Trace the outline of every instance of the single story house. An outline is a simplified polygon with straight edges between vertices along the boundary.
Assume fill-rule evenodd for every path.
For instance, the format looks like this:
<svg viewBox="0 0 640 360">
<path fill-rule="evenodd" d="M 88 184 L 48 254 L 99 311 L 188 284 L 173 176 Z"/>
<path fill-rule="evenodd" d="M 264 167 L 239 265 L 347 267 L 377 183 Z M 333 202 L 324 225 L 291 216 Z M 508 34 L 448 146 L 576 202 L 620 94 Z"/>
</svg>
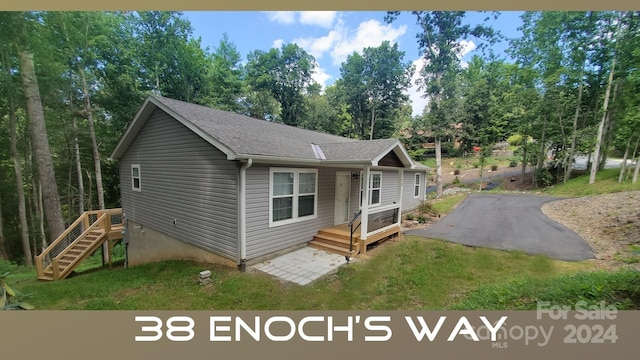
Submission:
<svg viewBox="0 0 640 360">
<path fill-rule="evenodd" d="M 320 232 L 333 228 L 345 229 L 352 222 L 355 241 L 348 237 L 348 254 L 366 251 L 366 244 L 385 235 L 398 232 L 402 213 L 414 209 L 424 199 L 428 168 L 413 162 L 403 146 L 396 138 L 367 141 L 351 139 L 280 124 L 153 95 L 146 99 L 110 157 L 119 161 L 122 208 L 126 222 L 127 264 L 131 265 L 167 259 L 189 259 L 199 261 L 225 263 L 243 268 L 247 264 L 323 240 L 330 242 L 340 236 Z"/>
</svg>

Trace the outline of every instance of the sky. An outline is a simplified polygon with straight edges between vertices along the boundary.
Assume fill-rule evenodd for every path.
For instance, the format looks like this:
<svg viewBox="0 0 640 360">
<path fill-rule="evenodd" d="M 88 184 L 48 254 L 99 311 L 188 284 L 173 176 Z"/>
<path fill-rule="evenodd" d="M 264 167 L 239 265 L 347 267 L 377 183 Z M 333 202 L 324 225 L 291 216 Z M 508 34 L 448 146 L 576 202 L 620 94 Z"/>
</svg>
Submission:
<svg viewBox="0 0 640 360">
<path fill-rule="evenodd" d="M 234 44 L 245 62 L 248 53 L 255 50 L 267 51 L 274 46 L 278 48 L 285 43 L 296 43 L 314 57 L 319 65 L 313 77 L 316 81 L 324 87 L 331 85 L 340 77 L 340 66 L 351 53 L 361 51 L 367 47 L 377 47 L 385 40 L 399 44 L 399 50 L 406 52 L 403 61 L 414 63 L 418 68 L 421 64 L 416 37 L 419 29 L 415 23 L 415 16 L 407 12 L 402 13 L 393 23 L 387 24 L 384 20 L 385 12 L 359 11 L 273 11 L 269 12 L 251 11 L 210 11 L 208 12 L 184 12 L 194 29 L 193 36 L 201 39 L 201 45 L 213 53 L 225 32 Z M 508 12 L 501 12 L 497 20 L 490 20 L 489 24 L 508 38 L 517 37 L 521 34 L 517 28 L 521 25 L 520 12 Z M 408 92 L 412 102 L 412 116 L 421 114 L 427 102 L 421 95 L 420 91 L 414 86 Z M 466 51 L 461 59 L 462 65 L 474 55 L 477 44 L 470 39 L 464 41 Z M 470 24 L 480 24 L 490 13 L 467 12 L 465 19 Z M 494 50 L 497 55 L 508 60 L 505 50 L 509 43 L 505 41 L 494 46 Z"/>
</svg>

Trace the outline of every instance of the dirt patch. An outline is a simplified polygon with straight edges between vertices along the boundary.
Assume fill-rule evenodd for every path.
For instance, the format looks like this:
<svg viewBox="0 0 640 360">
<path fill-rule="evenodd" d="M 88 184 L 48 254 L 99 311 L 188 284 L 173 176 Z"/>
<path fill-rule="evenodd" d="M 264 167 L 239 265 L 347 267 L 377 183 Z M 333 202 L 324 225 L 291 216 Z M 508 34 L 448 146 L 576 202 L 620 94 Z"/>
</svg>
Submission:
<svg viewBox="0 0 640 360">
<path fill-rule="evenodd" d="M 542 212 L 549 217 L 571 229 L 583 237 L 592 249 L 596 259 L 592 260 L 598 268 L 613 269 L 628 267 L 640 270 L 640 217 L 640 191 L 631 191 L 609 194 L 569 199 L 551 202 L 542 206 Z"/>
<path fill-rule="evenodd" d="M 527 172 L 523 178 L 521 174 L 505 177 L 502 181 L 502 188 L 506 191 L 518 191 L 516 192 L 525 191 L 529 191 L 534 188 L 533 183 L 533 172 Z"/>
</svg>

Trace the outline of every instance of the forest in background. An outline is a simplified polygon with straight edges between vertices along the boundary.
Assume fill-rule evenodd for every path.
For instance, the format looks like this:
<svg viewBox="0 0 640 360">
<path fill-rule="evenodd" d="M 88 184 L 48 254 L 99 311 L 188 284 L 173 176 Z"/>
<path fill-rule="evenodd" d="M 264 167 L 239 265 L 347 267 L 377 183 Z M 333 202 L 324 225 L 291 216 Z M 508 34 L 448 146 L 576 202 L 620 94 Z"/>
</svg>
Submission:
<svg viewBox="0 0 640 360">
<path fill-rule="evenodd" d="M 474 147 L 486 149 L 509 138 L 520 143 L 523 166 L 534 165 L 536 182 L 543 184 L 566 181 L 571 175 L 575 155 L 590 156 L 592 177 L 610 153 L 626 159 L 639 159 L 640 131 L 640 12 L 524 12 L 521 38 L 509 39 L 509 62 L 492 53 L 490 45 L 502 36 L 485 24 L 463 25 L 464 12 L 416 12 L 412 13 L 421 29 L 415 40 L 425 65 L 415 70 L 396 44 L 385 42 L 350 55 L 340 68 L 340 79 L 324 89 L 311 78 L 317 64 L 313 57 L 293 42 L 268 50 L 254 50 L 243 60 L 232 40 L 225 35 L 215 49 L 203 49 L 188 20 L 180 12 L 0 12 L 0 139 L 0 258 L 30 265 L 35 256 L 84 210 L 120 207 L 118 164 L 107 159 L 147 95 L 156 94 L 272 121 L 358 139 L 399 137 L 413 156 L 419 160 L 428 155 L 423 143 L 434 143 L 439 174 L 443 149 L 449 156 L 470 153 Z M 407 90 L 416 71 L 420 88 L 429 103 L 421 116 L 412 117 Z M 460 65 L 461 40 L 474 40 L 480 46 L 466 68 Z M 638 166 L 633 169 L 621 169 L 620 181 L 637 181 Z M 384 21 L 393 22 L 397 14 L 389 11 Z M 443 191 L 440 180 L 437 193 Z"/>
</svg>

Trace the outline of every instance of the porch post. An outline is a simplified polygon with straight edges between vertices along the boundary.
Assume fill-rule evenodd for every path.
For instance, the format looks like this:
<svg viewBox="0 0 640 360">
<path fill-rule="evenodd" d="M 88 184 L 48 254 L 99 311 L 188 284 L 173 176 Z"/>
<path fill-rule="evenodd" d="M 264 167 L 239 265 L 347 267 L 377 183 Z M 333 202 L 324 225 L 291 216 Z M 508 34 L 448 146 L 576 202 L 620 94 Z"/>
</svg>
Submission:
<svg viewBox="0 0 640 360">
<path fill-rule="evenodd" d="M 401 224 L 402 212 L 402 207 L 403 190 L 404 178 L 403 180 L 404 172 L 404 168 L 403 170 L 402 168 L 398 170 L 398 179 L 397 204 L 399 205 L 397 222 L 395 222 L 399 225 Z"/>
<path fill-rule="evenodd" d="M 367 165 L 364 167 L 362 183 L 363 182 L 362 204 L 361 215 L 361 225 L 360 227 L 361 231 L 360 240 L 367 240 L 368 226 L 368 212 L 370 177 L 370 165 Z"/>
</svg>

